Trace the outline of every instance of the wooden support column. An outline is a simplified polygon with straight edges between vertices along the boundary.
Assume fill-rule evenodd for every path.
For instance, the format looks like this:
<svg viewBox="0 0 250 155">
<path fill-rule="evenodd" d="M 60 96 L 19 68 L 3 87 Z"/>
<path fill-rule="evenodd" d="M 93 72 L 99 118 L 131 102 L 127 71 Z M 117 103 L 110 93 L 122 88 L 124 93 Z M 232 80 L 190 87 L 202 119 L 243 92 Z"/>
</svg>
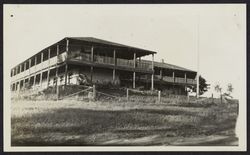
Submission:
<svg viewBox="0 0 250 155">
<path fill-rule="evenodd" d="M 69 41 L 67 38 L 66 43 L 66 58 L 65 71 L 65 87 L 67 85 L 68 73 L 68 66 L 67 61 L 69 49 Z M 58 48 L 59 48 L 59 47 L 58 46 Z"/>
<path fill-rule="evenodd" d="M 175 72 L 173 70 L 173 82 L 175 82 Z"/>
<path fill-rule="evenodd" d="M 92 46 L 91 49 L 91 60 L 92 64 L 90 69 L 91 77 L 91 84 L 93 80 L 93 65 L 92 67 L 94 60 L 94 46 Z"/>
<path fill-rule="evenodd" d="M 35 65 L 34 63 L 35 69 L 35 73 L 36 71 L 37 60 L 37 56 L 35 56 Z"/>
<path fill-rule="evenodd" d="M 24 64 L 24 72 L 26 69 L 26 61 Z"/>
<path fill-rule="evenodd" d="M 39 83 L 41 88 L 42 86 L 42 78 L 43 72 L 41 72 L 40 75 L 40 82 Z"/>
<path fill-rule="evenodd" d="M 43 51 L 41 54 L 41 64 L 43 61 Z"/>
<path fill-rule="evenodd" d="M 68 63 L 67 63 L 69 48 L 69 41 L 67 38 L 66 43 L 66 59 L 65 63 L 66 61 L 65 68 L 65 87 L 67 85 L 68 79 Z"/>
<path fill-rule="evenodd" d="M 20 82 L 16 82 L 16 91 L 18 91 L 19 83 Z"/>
<path fill-rule="evenodd" d="M 58 76 L 58 65 L 56 68 L 56 91 L 57 101 L 59 98 L 59 92 L 58 79 L 59 79 Z"/>
<path fill-rule="evenodd" d="M 48 50 L 48 66 L 47 79 L 47 87 L 49 87 L 49 82 L 50 78 L 49 80 L 50 72 L 50 47 Z"/>
<path fill-rule="evenodd" d="M 114 48 L 113 55 L 113 61 L 114 65 L 113 72 L 113 83 L 115 81 L 116 67 L 116 50 Z"/>
<path fill-rule="evenodd" d="M 20 74 L 22 70 L 22 63 L 20 66 Z"/>
<path fill-rule="evenodd" d="M 161 68 L 160 70 L 160 79 L 162 80 L 163 79 L 162 70 Z"/>
<path fill-rule="evenodd" d="M 50 69 L 48 69 L 47 74 L 47 87 L 49 87 L 49 79 L 50 73 Z"/>
<path fill-rule="evenodd" d="M 57 57 L 56 70 L 56 92 L 57 100 L 59 100 L 59 94 L 60 96 L 59 87 L 58 81 L 59 82 L 58 72 L 59 68 L 58 63 L 59 49 L 59 45 L 58 44 L 56 50 L 57 48 Z"/>
<path fill-rule="evenodd" d="M 151 76 L 151 90 L 154 90 L 154 54 L 152 54 L 152 70 L 153 72 Z"/>
<path fill-rule="evenodd" d="M 185 83 L 187 83 L 187 77 L 186 72 L 184 75 Z"/>
<path fill-rule="evenodd" d="M 36 73 L 34 76 L 33 86 L 35 86 L 36 80 Z"/>
<path fill-rule="evenodd" d="M 66 62 L 65 67 L 65 87 L 67 85 L 68 73 L 68 64 Z"/>
<path fill-rule="evenodd" d="M 136 85 L 135 80 L 136 72 L 135 74 L 136 62 L 136 53 L 134 53 L 134 66 L 133 79 L 133 89 L 135 89 Z"/>
<path fill-rule="evenodd" d="M 30 74 L 31 63 L 31 59 L 29 59 L 29 76 Z"/>
</svg>

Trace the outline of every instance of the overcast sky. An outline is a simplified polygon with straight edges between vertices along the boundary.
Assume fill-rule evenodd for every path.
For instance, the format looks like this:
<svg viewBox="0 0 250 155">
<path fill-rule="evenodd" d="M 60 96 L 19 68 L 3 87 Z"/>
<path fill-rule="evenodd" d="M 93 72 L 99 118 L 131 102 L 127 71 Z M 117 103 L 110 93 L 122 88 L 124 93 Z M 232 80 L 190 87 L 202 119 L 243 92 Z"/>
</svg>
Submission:
<svg viewBox="0 0 250 155">
<path fill-rule="evenodd" d="M 160 61 L 164 59 L 166 63 L 174 64 L 197 71 L 197 49 L 199 49 L 199 69 L 200 73 L 213 87 L 216 83 L 220 83 L 226 91 L 227 83 L 232 83 L 234 88 L 234 97 L 238 98 L 242 97 L 246 76 L 246 12 L 245 5 L 241 4 L 235 5 L 171 5 L 169 4 L 165 5 L 4 5 L 4 60 L 5 74 L 10 75 L 10 68 L 25 60 L 42 49 L 56 42 L 65 37 L 95 37 L 107 40 L 129 45 L 157 51 L 155 60 Z M 205 95 L 211 95 L 212 90 Z M 198 35 L 198 24 L 199 26 L 199 38 Z"/>
</svg>

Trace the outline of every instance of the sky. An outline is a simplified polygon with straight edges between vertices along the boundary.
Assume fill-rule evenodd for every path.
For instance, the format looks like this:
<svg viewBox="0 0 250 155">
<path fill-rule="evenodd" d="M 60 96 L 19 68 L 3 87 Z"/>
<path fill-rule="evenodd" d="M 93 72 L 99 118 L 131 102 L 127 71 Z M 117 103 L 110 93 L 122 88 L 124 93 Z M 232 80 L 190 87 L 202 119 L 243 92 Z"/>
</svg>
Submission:
<svg viewBox="0 0 250 155">
<path fill-rule="evenodd" d="M 119 43 L 156 51 L 155 60 L 160 61 L 164 58 L 164 62 L 180 66 L 197 71 L 199 70 L 200 75 L 206 79 L 207 83 L 211 84 L 211 89 L 203 96 L 211 96 L 211 92 L 216 96 L 213 88 L 216 83 L 220 84 L 225 92 L 227 84 L 231 83 L 234 89 L 232 94 L 234 98 L 244 97 L 246 82 L 246 5 L 242 4 L 210 4 L 196 5 L 192 4 L 130 5 L 116 5 L 111 5 L 4 5 L 4 73 L 10 75 L 10 69 L 46 47 L 60 40 L 65 37 L 94 37 Z M 144 59 L 152 59 L 147 57 Z"/>
</svg>

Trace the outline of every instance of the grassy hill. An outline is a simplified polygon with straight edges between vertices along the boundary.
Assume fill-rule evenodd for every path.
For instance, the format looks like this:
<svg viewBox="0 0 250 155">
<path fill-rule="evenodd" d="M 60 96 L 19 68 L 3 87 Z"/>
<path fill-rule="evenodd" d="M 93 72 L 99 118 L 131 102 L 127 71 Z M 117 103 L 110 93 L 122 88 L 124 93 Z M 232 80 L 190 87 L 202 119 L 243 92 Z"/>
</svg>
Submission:
<svg viewBox="0 0 250 155">
<path fill-rule="evenodd" d="M 179 98 L 163 97 L 161 103 L 156 102 L 157 97 L 146 95 L 131 95 L 129 101 L 111 98 L 102 99 L 94 102 L 85 100 L 81 101 L 75 99 L 61 100 L 57 101 L 47 100 L 34 101 L 30 100 L 12 100 L 11 127 L 11 144 L 15 146 L 79 146 L 94 145 L 103 146 L 110 145 L 114 146 L 125 145 L 185 145 L 237 145 L 237 138 L 235 137 L 234 130 L 238 112 L 238 100 L 228 100 L 221 104 L 219 100 L 215 99 L 213 100 L 204 98 L 198 101 L 194 99 L 190 100 L 183 98 Z"/>
</svg>

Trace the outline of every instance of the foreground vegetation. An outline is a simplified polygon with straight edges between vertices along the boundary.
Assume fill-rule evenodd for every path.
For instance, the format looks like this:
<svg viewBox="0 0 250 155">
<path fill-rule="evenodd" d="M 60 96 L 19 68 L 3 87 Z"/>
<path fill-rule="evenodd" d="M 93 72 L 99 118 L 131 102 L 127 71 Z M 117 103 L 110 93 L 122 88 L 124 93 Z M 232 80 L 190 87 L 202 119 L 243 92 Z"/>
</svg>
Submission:
<svg viewBox="0 0 250 155">
<path fill-rule="evenodd" d="M 234 131 L 238 110 L 238 102 L 235 100 L 229 100 L 220 105 L 220 101 L 208 99 L 202 99 L 199 101 L 187 101 L 186 99 L 172 98 L 163 98 L 161 103 L 155 102 L 156 98 L 144 96 L 131 96 L 129 101 L 112 99 L 99 101 L 84 101 L 70 100 L 50 101 L 12 100 L 11 129 L 12 138 L 11 142 L 13 146 L 41 146 L 45 145 L 58 146 L 67 146 L 72 145 L 76 146 L 93 145 L 110 145 L 114 146 L 121 145 L 237 145 L 237 139 L 235 136 Z"/>
</svg>

